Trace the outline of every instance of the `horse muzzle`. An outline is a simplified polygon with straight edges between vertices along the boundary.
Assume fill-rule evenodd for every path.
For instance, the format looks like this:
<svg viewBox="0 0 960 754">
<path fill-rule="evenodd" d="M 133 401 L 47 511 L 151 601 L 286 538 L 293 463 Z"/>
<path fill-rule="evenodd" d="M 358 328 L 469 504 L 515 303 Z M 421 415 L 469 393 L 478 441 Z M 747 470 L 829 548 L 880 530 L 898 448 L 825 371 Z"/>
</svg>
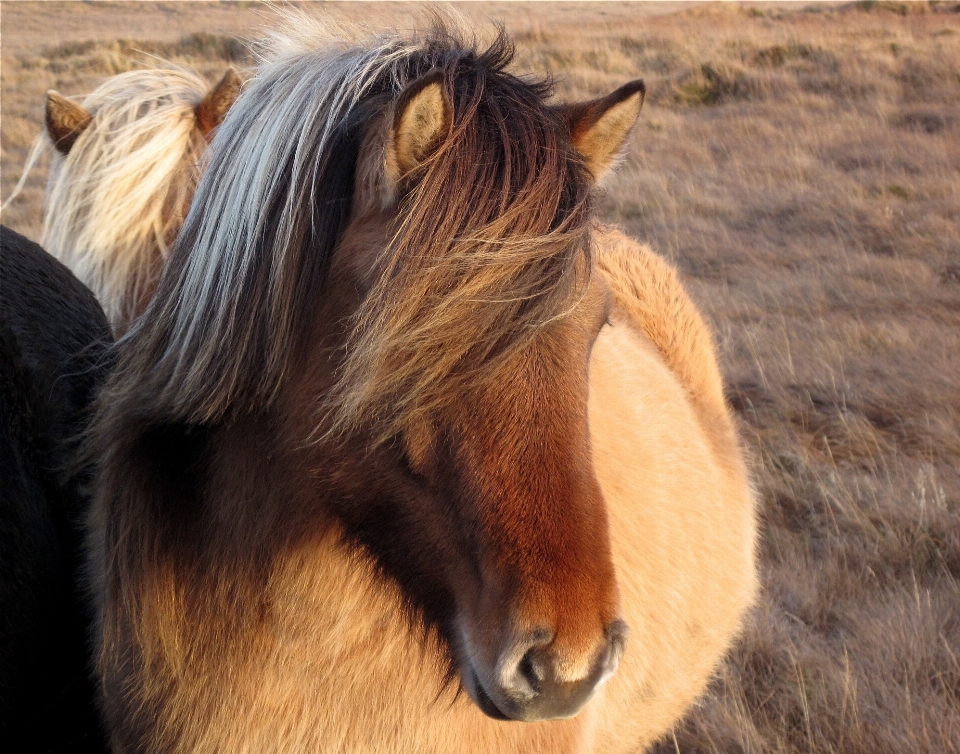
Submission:
<svg viewBox="0 0 960 754">
<path fill-rule="evenodd" d="M 502 652 L 492 672 L 485 674 L 470 662 L 463 675 L 465 688 L 482 711 L 493 719 L 530 722 L 571 718 L 584 707 L 598 687 L 616 671 L 626 646 L 628 627 L 622 620 L 614 620 L 606 629 L 588 671 L 579 678 L 569 678 L 562 655 L 551 648 L 552 632 L 543 629 L 532 632 L 515 640 Z"/>
</svg>

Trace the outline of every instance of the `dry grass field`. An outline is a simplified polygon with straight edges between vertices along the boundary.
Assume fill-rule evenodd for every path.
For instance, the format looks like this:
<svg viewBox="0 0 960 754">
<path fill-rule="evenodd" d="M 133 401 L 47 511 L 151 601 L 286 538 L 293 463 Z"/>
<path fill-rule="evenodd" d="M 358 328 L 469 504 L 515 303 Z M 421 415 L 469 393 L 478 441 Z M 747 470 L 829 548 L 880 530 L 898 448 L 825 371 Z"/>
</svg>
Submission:
<svg viewBox="0 0 960 754">
<path fill-rule="evenodd" d="M 637 75 L 647 79 L 648 97 L 630 155 L 602 200 L 601 215 L 651 243 L 680 268 L 689 289 L 715 327 L 731 400 L 741 419 L 761 499 L 763 595 L 739 642 L 698 707 L 659 745 L 658 752 L 910 754 L 960 752 L 960 4 L 866 2 L 848 5 L 646 6 L 631 4 L 472 4 L 462 9 L 473 18 L 502 18 L 518 44 L 518 69 L 557 76 L 562 98 L 600 94 Z M 262 12 L 252 4 L 71 5 L 2 3 L 2 196 L 8 196 L 40 123 L 44 90 L 52 86 L 69 95 L 89 91 L 101 77 L 149 61 L 148 53 L 195 66 L 213 81 L 228 61 L 250 63 L 244 48 L 231 35 L 252 35 Z M 40 167 L 2 222 L 35 237 L 39 231 L 45 166 Z M 310 10 L 405 23 L 410 6 L 317 5 Z"/>
</svg>

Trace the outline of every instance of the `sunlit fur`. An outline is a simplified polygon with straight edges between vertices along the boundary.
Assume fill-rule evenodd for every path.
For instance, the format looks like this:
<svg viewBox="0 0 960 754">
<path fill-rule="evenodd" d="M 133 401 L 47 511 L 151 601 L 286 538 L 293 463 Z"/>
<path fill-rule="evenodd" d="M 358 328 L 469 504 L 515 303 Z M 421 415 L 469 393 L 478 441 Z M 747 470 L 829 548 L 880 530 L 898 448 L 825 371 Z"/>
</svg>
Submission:
<svg viewBox="0 0 960 754">
<path fill-rule="evenodd" d="M 358 222 L 388 196 L 375 165 L 379 111 L 369 108 L 442 62 L 455 43 L 439 32 L 408 43 L 391 36 L 356 47 L 315 28 L 279 42 L 214 139 L 212 158 L 156 298 L 119 347 L 120 364 L 103 395 L 89 451 L 101 460 L 90 532 L 90 567 L 100 615 L 98 667 L 115 751 L 574 752 L 636 752 L 665 731 L 700 694 L 754 596 L 754 502 L 707 328 L 667 264 L 617 231 L 590 226 L 579 177 L 552 173 L 553 191 L 501 196 L 503 220 L 485 221 L 461 195 L 441 192 L 453 156 L 440 149 L 400 202 L 402 221 L 383 247 L 369 246 L 380 231 Z M 487 718 L 450 680 L 452 643 L 443 625 L 431 623 L 429 595 L 410 597 L 408 581 L 361 544 L 365 541 L 311 483 L 347 484 L 345 497 L 364 495 L 366 477 L 352 470 L 392 458 L 384 434 L 405 434 L 424 417 L 462 412 L 464 424 L 474 421 L 464 396 L 472 384 L 509 371 L 511 354 L 538 347 L 540 334 L 574 329 L 592 274 L 591 291 L 602 282 L 613 298 L 609 322 L 595 337 L 589 362 L 589 437 L 593 470 L 602 492 L 622 616 L 632 631 L 619 669 L 574 719 L 507 724 Z M 331 284 L 350 301 L 352 268 L 366 294 L 343 323 L 322 299 Z M 369 446 L 348 459 L 330 436 L 368 427 Z M 341 139 L 353 116 L 368 130 L 357 160 L 337 162 L 352 147 Z M 353 187 L 353 209 L 336 203 L 346 185 Z M 472 225 L 467 233 L 449 216 L 453 205 Z M 511 202 L 532 198 L 522 218 Z M 327 400 L 314 401 L 317 384 L 328 386 Z M 337 369 L 323 375 L 324 352 Z M 542 468 L 515 470 L 536 480 Z"/>
<path fill-rule="evenodd" d="M 200 76 L 185 69 L 132 70 L 109 78 L 82 101 L 83 107 L 95 116 L 64 157 L 55 149 L 48 186 L 41 243 L 73 271 L 98 297 L 114 329 L 121 329 L 144 308 L 168 255 L 194 189 L 206 140 L 197 125 L 195 110 L 210 87 Z"/>
<path fill-rule="evenodd" d="M 598 264 L 615 298 L 612 326 L 601 332 L 592 354 L 590 416 L 595 463 L 610 515 L 610 528 L 625 617 L 631 627 L 631 641 L 619 670 L 605 690 L 611 705 L 604 710 L 605 734 L 597 739 L 597 751 L 637 751 L 660 736 L 702 691 L 718 657 L 730 641 L 745 607 L 751 603 L 757 587 L 754 565 L 755 503 L 740 451 L 734 422 L 726 405 L 710 332 L 680 283 L 676 272 L 650 249 L 607 227 L 595 233 Z"/>
</svg>

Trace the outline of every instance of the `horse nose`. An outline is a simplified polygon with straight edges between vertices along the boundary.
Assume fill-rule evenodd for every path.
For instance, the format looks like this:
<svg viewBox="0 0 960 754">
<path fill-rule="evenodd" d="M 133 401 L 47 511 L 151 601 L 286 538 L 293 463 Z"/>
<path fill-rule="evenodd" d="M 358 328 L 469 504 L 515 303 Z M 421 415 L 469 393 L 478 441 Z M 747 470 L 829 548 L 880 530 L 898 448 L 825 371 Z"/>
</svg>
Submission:
<svg viewBox="0 0 960 754">
<path fill-rule="evenodd" d="M 497 668 L 493 697 L 504 716 L 514 720 L 533 721 L 568 718 L 578 713 L 603 681 L 615 672 L 624 651 L 628 632 L 627 625 L 621 620 L 616 620 L 606 627 L 601 641 L 585 671 L 571 673 L 568 659 L 564 657 L 564 653 L 553 648 L 552 633 L 543 629 L 521 637 L 503 652 Z"/>
</svg>

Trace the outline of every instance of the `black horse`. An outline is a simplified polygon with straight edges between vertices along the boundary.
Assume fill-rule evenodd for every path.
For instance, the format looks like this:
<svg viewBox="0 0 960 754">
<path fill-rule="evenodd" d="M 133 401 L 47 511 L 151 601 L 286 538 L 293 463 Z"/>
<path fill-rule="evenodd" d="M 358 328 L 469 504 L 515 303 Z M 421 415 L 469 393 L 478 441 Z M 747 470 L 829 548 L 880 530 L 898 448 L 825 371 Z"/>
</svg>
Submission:
<svg viewBox="0 0 960 754">
<path fill-rule="evenodd" d="M 81 587 L 81 525 L 89 504 L 84 490 L 90 471 L 74 464 L 77 446 L 89 418 L 88 409 L 109 370 L 112 338 L 104 313 L 91 292 L 40 246 L 2 226 L 0 250 L 0 740 L 5 751 L 68 752 L 99 752 L 107 749 L 99 722 L 94 684 L 90 675 L 89 617 Z"/>
</svg>

